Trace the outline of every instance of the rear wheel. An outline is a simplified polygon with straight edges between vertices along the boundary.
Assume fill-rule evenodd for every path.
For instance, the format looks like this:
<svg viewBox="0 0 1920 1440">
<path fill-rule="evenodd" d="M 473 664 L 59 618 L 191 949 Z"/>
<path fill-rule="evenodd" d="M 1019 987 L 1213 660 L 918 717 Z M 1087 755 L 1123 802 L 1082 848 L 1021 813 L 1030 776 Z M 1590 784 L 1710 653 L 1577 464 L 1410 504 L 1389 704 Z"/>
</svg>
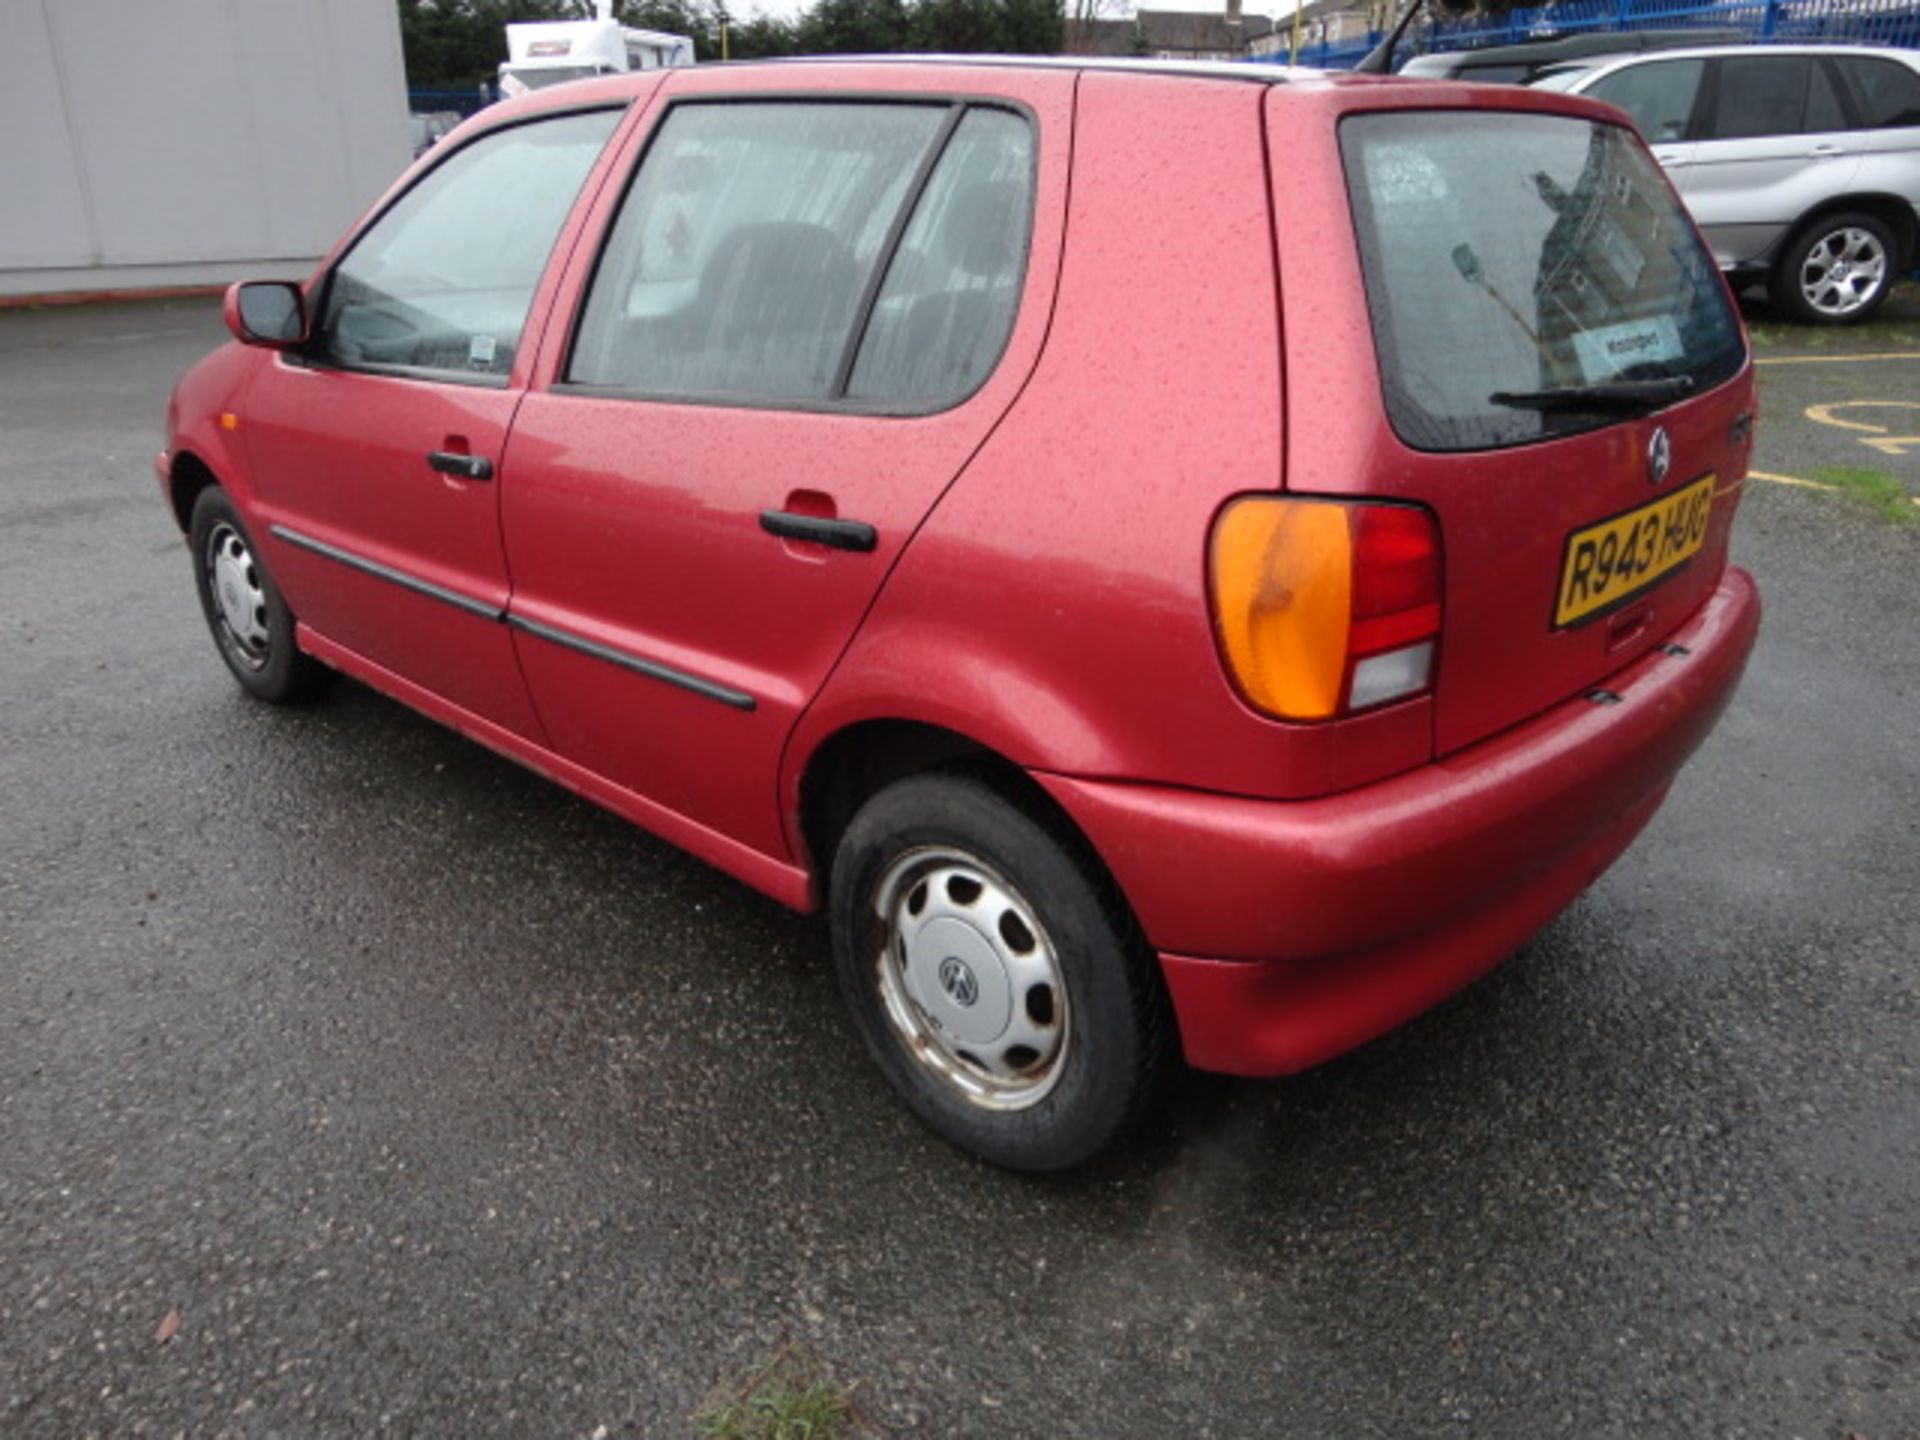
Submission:
<svg viewBox="0 0 1920 1440">
<path fill-rule="evenodd" d="M 831 907 L 837 968 L 858 1026 L 882 1069 L 913 1111 L 942 1137 L 996 1164 L 1023 1170 L 1060 1170 L 1084 1161 L 1117 1139 L 1147 1108 L 1165 1071 L 1170 1023 L 1157 969 L 1126 908 L 1080 844 L 976 778 L 939 774 L 909 778 L 879 793 L 855 816 L 840 845 L 833 870 Z"/>
<path fill-rule="evenodd" d="M 209 486 L 198 495 L 192 513 L 189 538 L 194 559 L 196 588 L 208 626 L 224 661 L 242 688 L 254 697 L 274 704 L 308 697 L 322 687 L 331 672 L 296 649 L 294 620 L 229 497 L 217 486 Z"/>
<path fill-rule="evenodd" d="M 1776 307 L 1809 324 L 1846 324 L 1863 320 L 1885 300 L 1896 277 L 1898 246 L 1890 227 L 1877 217 L 1863 212 L 1844 212 L 1821 218 L 1797 231 L 1784 247 L 1770 279 L 1769 294 Z"/>
</svg>

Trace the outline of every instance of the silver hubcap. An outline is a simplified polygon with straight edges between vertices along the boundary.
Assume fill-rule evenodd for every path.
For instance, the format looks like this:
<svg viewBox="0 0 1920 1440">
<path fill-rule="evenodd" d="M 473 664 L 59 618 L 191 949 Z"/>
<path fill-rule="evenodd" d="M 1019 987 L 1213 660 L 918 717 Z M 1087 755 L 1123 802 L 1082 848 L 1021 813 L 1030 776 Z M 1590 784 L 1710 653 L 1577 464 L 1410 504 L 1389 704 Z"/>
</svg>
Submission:
<svg viewBox="0 0 1920 1440">
<path fill-rule="evenodd" d="M 1803 259 L 1800 280 L 1802 292 L 1809 305 L 1822 315 L 1840 316 L 1852 313 L 1871 301 L 1879 292 L 1887 277 L 1888 257 L 1877 237 L 1864 229 L 1849 227 L 1830 233 L 1816 242 Z"/>
<path fill-rule="evenodd" d="M 1054 948 L 1030 905 L 1010 883 L 975 857 L 954 850 L 923 848 L 906 853 L 889 868 L 876 889 L 875 904 L 882 940 L 876 966 L 879 989 L 889 1019 L 919 1064 L 966 1100 L 991 1110 L 1020 1110 L 1036 1104 L 1054 1088 L 1062 1071 L 1070 1034 L 1067 996 Z"/>
<path fill-rule="evenodd" d="M 207 583 L 214 600 L 220 638 L 231 656 L 250 669 L 260 669 L 267 663 L 270 641 L 266 595 L 250 550 L 236 529 L 227 523 L 216 524 L 208 540 L 205 558 Z"/>
</svg>

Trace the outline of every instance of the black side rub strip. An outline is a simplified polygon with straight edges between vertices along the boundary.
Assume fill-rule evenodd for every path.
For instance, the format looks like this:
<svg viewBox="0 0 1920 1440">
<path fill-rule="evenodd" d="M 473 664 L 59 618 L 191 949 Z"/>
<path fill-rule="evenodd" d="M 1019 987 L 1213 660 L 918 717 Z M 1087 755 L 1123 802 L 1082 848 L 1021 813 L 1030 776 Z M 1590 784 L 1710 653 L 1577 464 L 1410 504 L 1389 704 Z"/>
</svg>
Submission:
<svg viewBox="0 0 1920 1440">
<path fill-rule="evenodd" d="M 494 623 L 504 623 L 546 641 L 585 654 L 740 710 L 753 711 L 758 703 L 751 694 L 517 615 L 511 615 L 497 606 L 422 579 L 274 523 L 269 532 L 288 543 Z"/>
<path fill-rule="evenodd" d="M 756 701 L 750 694 L 614 648 L 516 614 L 505 617 L 509 625 L 553 644 L 579 652 L 740 710 L 750 711 L 756 709 Z"/>
<path fill-rule="evenodd" d="M 873 551 L 877 543 L 877 533 L 874 527 L 863 522 L 816 517 L 769 509 L 761 512 L 760 523 L 763 530 L 778 537 L 817 543 L 834 548 L 864 553 Z"/>
<path fill-rule="evenodd" d="M 288 543 L 387 581 L 410 591 L 441 601 L 467 613 L 497 622 L 505 619 L 505 612 L 497 606 L 411 575 L 376 561 L 366 558 L 280 525 L 274 524 L 269 527 L 272 534 Z"/>
</svg>

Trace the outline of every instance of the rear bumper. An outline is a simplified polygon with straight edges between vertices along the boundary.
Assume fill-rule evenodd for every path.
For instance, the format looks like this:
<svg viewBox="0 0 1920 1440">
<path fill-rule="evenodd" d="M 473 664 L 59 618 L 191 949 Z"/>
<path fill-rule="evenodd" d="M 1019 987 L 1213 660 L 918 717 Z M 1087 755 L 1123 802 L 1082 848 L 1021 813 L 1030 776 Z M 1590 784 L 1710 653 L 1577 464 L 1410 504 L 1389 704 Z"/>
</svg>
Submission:
<svg viewBox="0 0 1920 1440">
<path fill-rule="evenodd" d="M 1498 963 L 1568 904 L 1620 854 L 1652 816 L 1681 766 L 1711 730 L 1737 685 L 1759 626 L 1760 597 L 1746 572 L 1730 568 L 1703 607 L 1667 643 L 1688 653 L 1652 652 L 1604 682 L 1619 703 L 1600 705 L 1580 697 L 1462 752 L 1377 784 L 1319 800 L 1279 802 L 1043 775 L 1037 777 L 1082 827 L 1113 872 L 1161 957 L 1188 1061 L 1199 1068 L 1249 1075 L 1289 1074 L 1338 1055 L 1428 1008 Z"/>
</svg>

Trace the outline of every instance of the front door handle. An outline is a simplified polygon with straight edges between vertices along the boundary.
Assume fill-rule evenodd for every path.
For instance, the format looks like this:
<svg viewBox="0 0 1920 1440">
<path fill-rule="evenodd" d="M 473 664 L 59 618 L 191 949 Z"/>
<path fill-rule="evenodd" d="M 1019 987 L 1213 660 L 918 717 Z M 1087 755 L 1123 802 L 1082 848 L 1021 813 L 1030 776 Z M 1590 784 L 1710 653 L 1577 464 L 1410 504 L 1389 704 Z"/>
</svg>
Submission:
<svg viewBox="0 0 1920 1440">
<path fill-rule="evenodd" d="M 1820 143 L 1812 146 L 1807 152 L 1810 157 L 1821 158 L 1829 158 L 1838 156 L 1843 153 L 1843 146 L 1833 143 Z"/>
<path fill-rule="evenodd" d="M 877 543 L 877 533 L 873 526 L 862 522 L 800 514 L 787 511 L 767 509 L 760 513 L 760 526 L 768 533 L 778 537 L 821 544 L 833 548 L 865 553 L 873 551 Z"/>
<path fill-rule="evenodd" d="M 446 451 L 431 451 L 426 455 L 427 462 L 434 471 L 476 481 L 486 481 L 493 478 L 493 463 L 486 457 Z"/>
</svg>

